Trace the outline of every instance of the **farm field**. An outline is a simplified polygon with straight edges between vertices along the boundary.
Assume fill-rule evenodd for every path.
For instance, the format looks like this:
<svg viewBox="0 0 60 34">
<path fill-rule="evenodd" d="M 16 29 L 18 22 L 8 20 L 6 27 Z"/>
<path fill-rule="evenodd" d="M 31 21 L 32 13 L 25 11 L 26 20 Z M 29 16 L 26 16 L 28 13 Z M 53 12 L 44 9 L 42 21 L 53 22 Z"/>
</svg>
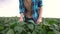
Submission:
<svg viewBox="0 0 60 34">
<path fill-rule="evenodd" d="M 60 34 L 60 19 L 56 18 L 42 18 L 42 23 L 38 25 L 39 24 L 36 24 L 32 21 L 29 22 L 30 24 L 24 22 L 22 23 L 19 22 L 19 17 L 0 17 L 0 34 Z"/>
</svg>

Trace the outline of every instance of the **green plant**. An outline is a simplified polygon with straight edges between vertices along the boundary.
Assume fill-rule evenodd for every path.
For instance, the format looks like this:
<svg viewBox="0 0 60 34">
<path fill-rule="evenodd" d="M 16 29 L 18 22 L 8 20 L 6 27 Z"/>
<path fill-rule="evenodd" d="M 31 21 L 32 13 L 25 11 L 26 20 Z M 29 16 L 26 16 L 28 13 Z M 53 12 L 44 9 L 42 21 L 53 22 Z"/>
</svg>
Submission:
<svg viewBox="0 0 60 34">
<path fill-rule="evenodd" d="M 27 22 L 29 23 L 23 22 L 24 23 L 19 22 L 19 17 L 0 17 L 0 34 L 60 34 L 60 19 L 52 18 L 43 18 L 42 23 L 38 25 L 39 24 L 37 24 L 32 21 Z"/>
</svg>

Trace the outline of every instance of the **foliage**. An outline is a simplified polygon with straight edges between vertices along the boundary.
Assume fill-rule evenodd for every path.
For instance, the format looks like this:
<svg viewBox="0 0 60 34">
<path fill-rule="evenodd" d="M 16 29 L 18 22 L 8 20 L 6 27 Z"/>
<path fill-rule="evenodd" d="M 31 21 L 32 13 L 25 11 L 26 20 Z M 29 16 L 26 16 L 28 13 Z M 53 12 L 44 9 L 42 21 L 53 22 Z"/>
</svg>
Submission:
<svg viewBox="0 0 60 34">
<path fill-rule="evenodd" d="M 23 22 L 24 23 L 19 22 L 19 17 L 0 17 L 0 34 L 60 34 L 60 19 L 54 18 L 44 18 L 42 19 L 42 23 L 40 24 L 34 23 L 33 21 L 27 22 L 29 23 Z"/>
</svg>

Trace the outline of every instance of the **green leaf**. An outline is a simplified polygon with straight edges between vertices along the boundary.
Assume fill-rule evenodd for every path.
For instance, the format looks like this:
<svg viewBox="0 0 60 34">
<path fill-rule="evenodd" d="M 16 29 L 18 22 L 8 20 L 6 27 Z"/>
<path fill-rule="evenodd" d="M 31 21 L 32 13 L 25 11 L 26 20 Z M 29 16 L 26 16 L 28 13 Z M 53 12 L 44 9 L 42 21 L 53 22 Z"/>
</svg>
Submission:
<svg viewBox="0 0 60 34">
<path fill-rule="evenodd" d="M 24 22 L 18 22 L 16 23 L 20 26 L 22 26 L 27 23 Z"/>
<path fill-rule="evenodd" d="M 34 29 L 34 25 L 32 24 L 27 24 L 28 28 L 32 30 Z"/>
<path fill-rule="evenodd" d="M 10 28 L 15 28 L 13 27 L 17 26 L 17 23 L 13 22 L 15 23 L 10 23 Z"/>
<path fill-rule="evenodd" d="M 16 34 L 19 34 L 17 31 Z"/>
<path fill-rule="evenodd" d="M 19 34 L 27 34 L 27 32 L 25 31 L 23 31 Z"/>
<path fill-rule="evenodd" d="M 35 29 L 40 30 L 41 28 L 41 26 L 35 26 Z"/>
<path fill-rule="evenodd" d="M 42 31 L 38 31 L 38 34 L 42 34 Z"/>
<path fill-rule="evenodd" d="M 0 26 L 0 31 L 3 30 L 4 30 L 4 26 Z"/>
<path fill-rule="evenodd" d="M 27 34 L 31 34 L 31 32 L 27 32 Z"/>
<path fill-rule="evenodd" d="M 16 31 L 20 33 L 24 30 L 24 28 L 17 26 L 13 29 Z"/>
<path fill-rule="evenodd" d="M 52 31 L 49 31 L 48 34 L 56 34 Z"/>
<path fill-rule="evenodd" d="M 9 29 L 7 33 L 8 34 L 14 34 L 14 31 L 11 29 Z"/>
<path fill-rule="evenodd" d="M 55 24 L 53 24 L 54 29 L 58 30 L 59 32 L 59 26 L 58 26 Z"/>
<path fill-rule="evenodd" d="M 32 33 L 33 34 L 37 34 L 34 30 Z"/>
<path fill-rule="evenodd" d="M 60 34 L 60 32 L 54 29 L 55 30 L 53 30 L 55 34 Z"/>
<path fill-rule="evenodd" d="M 27 22 L 34 23 L 34 21 L 32 20 L 30 20 Z"/>
<path fill-rule="evenodd" d="M 52 20 L 48 20 L 50 21 L 47 23 L 52 24 L 56 23 L 56 19 L 50 19 Z"/>
</svg>

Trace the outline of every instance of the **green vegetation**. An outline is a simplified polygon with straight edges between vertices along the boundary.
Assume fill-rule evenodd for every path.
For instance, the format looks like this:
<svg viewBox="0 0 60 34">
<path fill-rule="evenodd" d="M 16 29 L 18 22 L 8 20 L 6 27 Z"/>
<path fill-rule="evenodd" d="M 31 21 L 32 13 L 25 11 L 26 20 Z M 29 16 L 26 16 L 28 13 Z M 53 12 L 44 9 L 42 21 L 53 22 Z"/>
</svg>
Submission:
<svg viewBox="0 0 60 34">
<path fill-rule="evenodd" d="M 60 19 L 54 18 L 43 18 L 42 23 L 38 25 L 39 24 L 37 24 L 32 21 L 28 22 L 30 23 L 24 23 L 26 22 L 20 23 L 19 21 L 19 17 L 0 17 L 0 34 L 60 34 Z"/>
</svg>

